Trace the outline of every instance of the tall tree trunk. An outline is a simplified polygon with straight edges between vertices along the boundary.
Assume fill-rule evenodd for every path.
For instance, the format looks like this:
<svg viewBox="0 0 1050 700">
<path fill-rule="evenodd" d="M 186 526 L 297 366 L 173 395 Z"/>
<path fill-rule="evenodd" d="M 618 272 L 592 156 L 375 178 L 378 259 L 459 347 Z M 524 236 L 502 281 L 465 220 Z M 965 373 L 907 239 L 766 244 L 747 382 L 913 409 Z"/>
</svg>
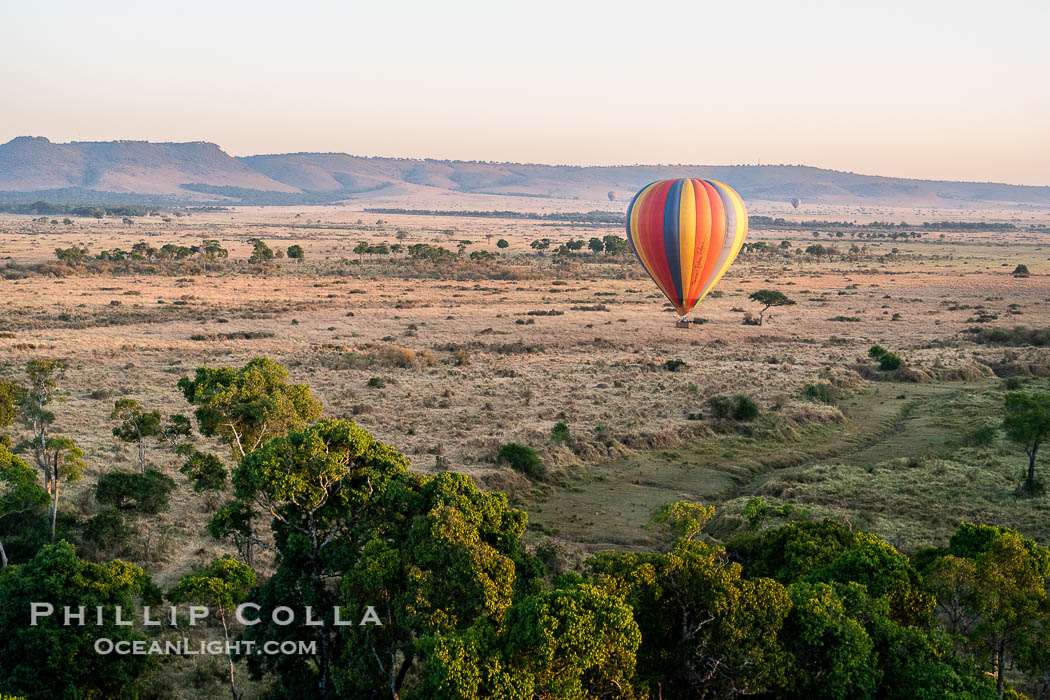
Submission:
<svg viewBox="0 0 1050 700">
<path fill-rule="evenodd" d="M 3 547 L 2 542 L 0 542 L 0 567 L 6 567 L 8 564 L 8 559 L 5 551 Z"/>
<path fill-rule="evenodd" d="M 330 650 L 331 644 L 330 629 L 322 611 L 321 624 L 321 662 L 319 688 L 322 699 L 327 697 L 330 669 Z M 311 570 L 311 578 L 318 596 L 318 602 L 327 602 L 326 599 L 320 561 L 320 551 L 321 547 L 318 542 L 316 527 L 311 515 L 310 522 L 310 533 L 312 545 Z"/>
<path fill-rule="evenodd" d="M 233 700 L 239 700 L 239 694 L 237 690 L 235 682 L 234 663 L 229 647 L 229 638 L 228 629 L 225 616 L 225 611 L 220 605 L 219 610 L 223 628 L 226 645 L 226 654 L 228 659 L 229 667 L 230 684 Z"/>
<path fill-rule="evenodd" d="M 405 653 L 405 657 L 395 680 L 395 692 L 399 692 L 408 671 L 411 667 L 414 661 L 414 650 L 410 647 Z"/>
<path fill-rule="evenodd" d="M 54 479 L 54 485 L 53 504 L 51 510 L 51 541 L 54 542 L 56 534 L 56 527 L 57 513 L 59 498 L 59 490 L 60 482 L 56 471 Z"/>
<path fill-rule="evenodd" d="M 997 645 L 996 656 L 996 683 L 999 700 L 1003 700 L 1005 692 L 1004 663 L 1005 651 L 1005 640 L 1000 640 Z"/>
<path fill-rule="evenodd" d="M 249 509 L 249 514 L 247 519 L 247 523 L 249 536 L 245 538 L 245 562 L 249 567 L 254 569 L 254 539 L 256 535 L 254 527 L 254 518 Z"/>
<path fill-rule="evenodd" d="M 145 438 L 141 436 L 138 442 L 138 451 L 140 466 L 140 473 L 144 474 L 146 470 L 146 451 Z"/>
<path fill-rule="evenodd" d="M 1028 453 L 1029 459 L 1029 465 L 1025 487 L 1030 491 L 1034 490 L 1035 486 L 1035 467 L 1036 463 L 1037 447 L 1033 447 Z"/>
</svg>

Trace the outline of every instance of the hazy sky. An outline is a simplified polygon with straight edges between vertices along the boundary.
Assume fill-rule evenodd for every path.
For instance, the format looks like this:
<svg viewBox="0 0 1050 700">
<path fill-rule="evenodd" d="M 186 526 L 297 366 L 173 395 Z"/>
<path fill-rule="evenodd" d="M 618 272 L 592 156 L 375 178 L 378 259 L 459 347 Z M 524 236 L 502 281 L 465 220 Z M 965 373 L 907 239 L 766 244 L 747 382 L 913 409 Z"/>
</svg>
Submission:
<svg viewBox="0 0 1050 700">
<path fill-rule="evenodd" d="M 681 2 L 414 1 L 175 2 L 4 0 L 0 13 L 0 143 L 18 135 L 42 135 L 54 141 L 128 139 L 214 141 L 233 155 L 296 151 L 342 151 L 355 154 L 585 164 L 676 163 L 798 163 L 876 174 L 1050 185 L 1050 4 L 1047 0 L 826 2 L 761 1 Z"/>
</svg>

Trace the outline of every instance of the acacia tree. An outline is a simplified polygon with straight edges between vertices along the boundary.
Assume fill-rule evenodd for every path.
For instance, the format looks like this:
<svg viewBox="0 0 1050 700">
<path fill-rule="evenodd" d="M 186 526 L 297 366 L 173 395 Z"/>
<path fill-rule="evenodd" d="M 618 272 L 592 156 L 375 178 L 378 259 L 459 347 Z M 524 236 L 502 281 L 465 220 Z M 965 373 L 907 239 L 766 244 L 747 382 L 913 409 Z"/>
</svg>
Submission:
<svg viewBox="0 0 1050 700">
<path fill-rule="evenodd" d="M 228 257 L 228 251 L 220 246 L 220 242 L 216 239 L 203 239 L 199 248 L 203 271 L 207 272 L 207 262 L 219 259 L 224 259 Z"/>
<path fill-rule="evenodd" d="M 63 480 L 73 483 L 81 479 L 85 465 L 82 460 L 83 452 L 72 439 L 59 436 L 47 438 L 44 452 L 45 458 L 50 465 L 51 481 L 50 532 L 51 540 L 55 541 L 57 514 L 59 505 L 60 489 Z"/>
<path fill-rule="evenodd" d="M 255 675 L 270 674 L 280 679 L 280 692 L 287 697 L 365 697 L 384 693 L 397 698 L 415 670 L 425 663 L 437 635 L 466 630 L 479 619 L 502 621 L 512 602 L 515 582 L 530 581 L 536 574 L 534 561 L 523 553 L 519 540 L 525 526 L 525 513 L 508 508 L 505 496 L 483 492 L 465 475 L 445 473 L 433 477 L 407 472 L 407 459 L 350 421 L 327 420 L 274 440 L 243 459 L 234 476 L 238 497 L 269 513 L 278 555 L 276 572 L 252 594 L 260 608 L 260 623 L 247 629 L 243 636 L 260 642 L 310 638 L 319 641 L 316 657 L 249 657 L 248 662 Z M 309 606 L 322 623 L 316 626 L 271 624 L 270 612 L 281 605 L 301 610 Z M 343 619 L 353 617 L 353 627 L 336 626 L 331 612 L 335 603 L 341 606 Z M 359 627 L 358 622 L 370 606 L 381 626 Z"/>
<path fill-rule="evenodd" d="M 301 245 L 293 244 L 287 248 L 287 258 L 296 260 L 297 265 L 304 259 L 305 255 L 304 250 Z"/>
<path fill-rule="evenodd" d="M 253 238 L 247 241 L 253 245 L 253 251 L 249 258 L 249 262 L 259 264 L 267 263 L 273 260 L 274 254 L 272 250 L 262 239 Z"/>
<path fill-rule="evenodd" d="M 135 399 L 123 398 L 116 401 L 109 419 L 122 421 L 119 425 L 113 428 L 113 435 L 124 442 L 137 442 L 140 471 L 144 475 L 146 471 L 146 447 L 147 437 L 160 438 L 162 430 L 160 413 L 156 411 L 144 412 L 143 408 Z"/>
<path fill-rule="evenodd" d="M 749 299 L 764 305 L 759 314 L 759 326 L 763 325 L 764 313 L 770 308 L 776 306 L 776 307 L 794 305 L 797 303 L 780 292 L 775 290 L 759 290 L 749 295 Z"/>
<path fill-rule="evenodd" d="M 744 578 L 741 565 L 728 561 L 724 548 L 707 545 L 700 537 L 703 527 L 714 514 L 714 507 L 677 502 L 656 511 L 650 525 L 653 530 L 675 538 L 667 554 L 599 554 L 589 562 L 590 571 L 607 587 L 622 592 L 633 609 L 646 644 L 639 651 L 640 674 L 654 695 L 663 692 L 666 697 L 698 698 L 707 696 L 731 697 L 783 687 L 786 677 L 784 654 L 776 638 L 792 605 L 785 587 L 768 578 Z"/>
<path fill-rule="evenodd" d="M 465 631 L 428 639 L 427 654 L 418 689 L 412 696 L 418 700 L 439 700 L 452 697 L 468 700 L 491 698 L 601 698 L 621 700 L 650 697 L 635 684 L 636 652 L 641 642 L 641 634 L 631 608 L 619 594 L 576 576 L 566 575 L 552 588 L 521 597 L 510 610 L 505 625 L 495 626 L 483 617 Z"/>
<path fill-rule="evenodd" d="M 284 435 L 319 417 L 322 406 L 311 396 L 308 386 L 289 383 L 289 372 L 281 365 L 268 358 L 257 357 L 240 369 L 199 367 L 193 380 L 184 377 L 177 383 L 188 402 L 196 407 L 195 414 L 200 432 L 207 437 L 220 437 L 229 446 L 234 463 L 238 464 L 267 440 Z M 240 498 L 224 505 L 215 516 L 210 527 L 213 534 L 243 536 L 241 543 L 246 563 L 252 567 L 254 546 L 264 542 L 253 527 L 254 510 L 251 499 Z M 213 480 L 218 473 L 210 462 L 206 471 Z M 199 467 L 205 460 L 196 458 L 195 463 Z M 191 473 L 195 466 L 187 466 Z"/>
<path fill-rule="evenodd" d="M 1029 461 L 1024 488 L 1030 492 L 1036 488 L 1035 473 L 1036 458 L 1041 445 L 1050 435 L 1050 392 L 1008 392 L 1004 400 L 1005 415 L 1003 422 L 1003 427 L 1008 438 L 1022 445 Z"/>
<path fill-rule="evenodd" d="M 446 472 L 430 477 L 406 472 L 378 497 L 370 528 L 359 540 L 360 553 L 342 578 L 342 601 L 353 610 L 373 603 L 384 623 L 365 634 L 343 636 L 337 684 L 342 696 L 357 696 L 385 685 L 396 698 L 414 669 L 427 662 L 429 645 L 436 638 L 463 632 L 483 620 L 501 627 L 514 599 L 515 589 L 526 593 L 536 573 L 535 562 L 523 552 L 520 542 L 527 518 L 523 512 L 509 508 L 504 494 L 481 492 L 468 476 Z"/>
<path fill-rule="evenodd" d="M 277 438 L 245 457 L 234 475 L 239 510 L 261 509 L 271 515 L 278 561 L 278 573 L 264 585 L 264 599 L 294 600 L 317 611 L 321 623 L 315 633 L 320 642 L 315 686 L 321 698 L 332 692 L 330 673 L 334 650 L 332 608 L 335 601 L 334 592 L 325 582 L 342 573 L 348 549 L 356 544 L 352 532 L 368 500 L 394 476 L 407 470 L 407 460 L 394 450 L 374 440 L 372 436 L 349 420 L 326 420 L 284 437 Z M 262 622 L 246 634 L 267 639 L 284 631 Z"/>
<path fill-rule="evenodd" d="M 51 462 L 47 454 L 48 431 L 56 416 L 47 407 L 58 397 L 58 382 L 64 375 L 66 367 L 64 361 L 51 359 L 34 359 L 27 362 L 26 371 L 30 386 L 21 393 L 19 404 L 20 416 L 23 422 L 32 433 L 32 439 L 22 442 L 20 447 L 30 452 L 36 465 L 43 475 L 45 489 L 50 494 L 52 490 Z"/>
<path fill-rule="evenodd" d="M 59 492 L 62 480 L 77 481 L 81 476 L 83 467 L 82 452 L 70 438 L 50 436 L 49 429 L 56 417 L 47 407 L 58 397 L 58 381 L 64 374 L 66 367 L 62 360 L 46 359 L 34 359 L 27 362 L 26 373 L 30 385 L 20 393 L 19 411 L 24 424 L 32 432 L 32 437 L 19 443 L 14 450 L 20 453 L 29 453 L 44 479 L 44 488 L 50 499 L 51 540 L 55 537 Z"/>
<path fill-rule="evenodd" d="M 233 658 L 230 652 L 230 634 L 227 615 L 237 603 L 244 599 L 257 580 L 252 568 L 229 557 L 221 557 L 208 566 L 183 576 L 167 596 L 173 604 L 196 603 L 216 608 L 223 628 L 229 672 L 229 679 L 231 691 L 234 700 L 239 700 L 240 696 L 237 689 Z"/>
</svg>

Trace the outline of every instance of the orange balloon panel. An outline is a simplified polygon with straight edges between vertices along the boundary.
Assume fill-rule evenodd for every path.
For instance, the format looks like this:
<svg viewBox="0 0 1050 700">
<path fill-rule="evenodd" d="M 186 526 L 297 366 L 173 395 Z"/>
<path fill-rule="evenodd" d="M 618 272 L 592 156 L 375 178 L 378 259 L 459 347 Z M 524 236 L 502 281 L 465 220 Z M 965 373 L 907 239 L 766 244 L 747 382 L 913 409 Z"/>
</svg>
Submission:
<svg viewBox="0 0 1050 700">
<path fill-rule="evenodd" d="M 653 182 L 636 194 L 627 211 L 626 224 L 628 241 L 643 266 L 680 315 L 685 315 L 710 291 L 732 263 L 743 244 L 747 230 L 747 213 L 742 199 L 732 188 L 718 181 L 685 178 Z"/>
</svg>

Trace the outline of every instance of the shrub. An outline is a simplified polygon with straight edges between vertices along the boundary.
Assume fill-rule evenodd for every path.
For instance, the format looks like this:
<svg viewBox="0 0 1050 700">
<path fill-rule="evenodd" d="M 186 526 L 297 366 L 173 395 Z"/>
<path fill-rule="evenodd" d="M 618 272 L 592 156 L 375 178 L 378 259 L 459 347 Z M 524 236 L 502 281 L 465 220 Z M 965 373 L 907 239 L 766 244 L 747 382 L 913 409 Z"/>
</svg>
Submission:
<svg viewBox="0 0 1050 700">
<path fill-rule="evenodd" d="M 117 507 L 110 507 L 100 512 L 85 523 L 83 530 L 83 538 L 100 551 L 113 551 L 126 546 L 130 539 L 131 529 L 127 524 L 123 515 Z"/>
<path fill-rule="evenodd" d="M 739 394 L 733 397 L 717 396 L 710 398 L 707 403 L 712 412 L 712 416 L 717 420 L 725 420 L 730 419 L 743 422 L 752 420 L 758 417 L 759 410 L 755 401 L 746 395 Z"/>
<path fill-rule="evenodd" d="M 121 471 L 111 472 L 102 476 L 97 483 L 95 489 L 95 498 L 101 504 L 120 509 L 136 510 L 143 513 L 155 514 L 167 507 L 171 493 L 175 487 L 175 480 L 156 470 L 148 470 L 144 473 Z"/>
<path fill-rule="evenodd" d="M 554 426 L 551 432 L 550 438 L 552 442 L 566 442 L 569 438 L 569 428 L 566 421 L 558 421 Z"/>
<path fill-rule="evenodd" d="M 891 352 L 888 352 L 881 357 L 879 366 L 882 371 L 890 371 L 898 369 L 902 363 L 901 357 L 895 353 Z"/>
<path fill-rule="evenodd" d="M 670 372 L 676 372 L 687 367 L 687 364 L 683 360 L 679 359 L 675 359 L 671 360 L 667 360 L 663 365 L 664 369 Z"/>
<path fill-rule="evenodd" d="M 733 410 L 731 416 L 735 421 L 748 421 L 753 420 L 758 417 L 759 411 L 758 407 L 755 401 L 746 395 L 738 395 L 733 398 Z"/>
<path fill-rule="evenodd" d="M 838 393 L 835 387 L 825 382 L 809 383 L 805 388 L 804 393 L 807 397 L 828 405 L 833 405 L 837 403 Z"/>
<path fill-rule="evenodd" d="M 1018 264 L 1012 273 L 1013 276 L 1019 278 L 1026 278 L 1030 277 L 1030 272 L 1026 264 Z"/>
<path fill-rule="evenodd" d="M 472 357 L 470 352 L 464 348 L 459 348 L 453 351 L 452 356 L 453 364 L 457 366 L 466 366 L 471 364 Z"/>
<path fill-rule="evenodd" d="M 712 417 L 717 420 L 727 420 L 732 412 L 732 402 L 729 397 L 721 396 L 716 396 L 709 399 L 707 403 L 712 413 Z"/>
<path fill-rule="evenodd" d="M 526 475 L 531 479 L 537 479 L 542 478 L 545 472 L 545 467 L 535 450 L 531 447 L 514 443 L 506 443 L 500 449 L 497 456 L 498 462 L 509 464 L 513 469 Z"/>
<path fill-rule="evenodd" d="M 868 352 L 869 357 L 875 360 L 880 360 L 888 351 L 880 345 L 876 345 L 871 346 Z"/>
<path fill-rule="evenodd" d="M 967 437 L 966 441 L 968 445 L 982 447 L 989 446 L 994 443 L 997 436 L 997 429 L 993 426 L 982 426 L 972 431 Z"/>
<path fill-rule="evenodd" d="M 1010 391 L 1016 391 L 1023 388 L 1023 382 L 1021 378 L 1017 376 L 1012 376 L 1004 380 L 1003 385 L 1003 389 Z"/>
</svg>

